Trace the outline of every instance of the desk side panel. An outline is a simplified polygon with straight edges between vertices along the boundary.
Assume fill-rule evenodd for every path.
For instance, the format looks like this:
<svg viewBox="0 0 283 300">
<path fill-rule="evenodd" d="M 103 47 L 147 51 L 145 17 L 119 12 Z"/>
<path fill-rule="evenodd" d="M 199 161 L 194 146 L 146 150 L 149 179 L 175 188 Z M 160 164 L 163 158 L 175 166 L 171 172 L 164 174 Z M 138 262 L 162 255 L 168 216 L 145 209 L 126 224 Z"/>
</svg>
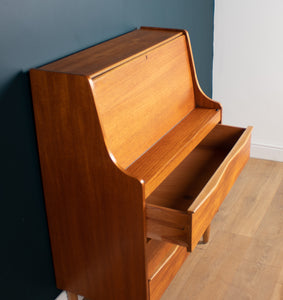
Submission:
<svg viewBox="0 0 283 300">
<path fill-rule="evenodd" d="M 222 107 L 220 103 L 209 98 L 202 90 L 198 81 L 196 70 L 194 62 L 192 49 L 189 35 L 187 31 L 183 29 L 183 32 L 186 37 L 186 41 L 188 52 L 188 58 L 189 58 L 192 77 L 193 84 L 194 88 L 195 99 L 196 105 L 197 107 L 210 108 L 219 109 L 222 113 Z"/>
<path fill-rule="evenodd" d="M 147 292 L 145 261 L 144 207 L 143 194 L 143 186 L 139 181 L 123 173 L 111 160 L 106 150 L 94 103 L 90 82 L 86 77 L 47 72 L 38 70 L 31 70 L 31 77 L 34 111 L 42 176 L 47 215 L 57 284 L 58 288 L 67 290 L 85 296 L 88 300 L 105 299 L 146 299 Z"/>
</svg>

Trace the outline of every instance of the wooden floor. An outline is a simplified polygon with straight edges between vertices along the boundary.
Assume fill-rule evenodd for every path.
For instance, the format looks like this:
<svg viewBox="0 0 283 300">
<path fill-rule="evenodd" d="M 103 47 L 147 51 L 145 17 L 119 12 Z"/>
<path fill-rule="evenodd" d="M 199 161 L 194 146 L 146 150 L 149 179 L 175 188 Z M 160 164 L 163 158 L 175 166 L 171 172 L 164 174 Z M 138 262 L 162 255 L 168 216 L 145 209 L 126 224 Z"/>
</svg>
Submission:
<svg viewBox="0 0 283 300">
<path fill-rule="evenodd" d="M 222 205 L 212 224 L 211 237 L 209 244 L 200 244 L 188 258 L 163 296 L 161 300 L 240 300 L 244 299 L 259 300 L 283 300 L 283 163 L 256 159 L 251 158 L 232 189 Z"/>
</svg>

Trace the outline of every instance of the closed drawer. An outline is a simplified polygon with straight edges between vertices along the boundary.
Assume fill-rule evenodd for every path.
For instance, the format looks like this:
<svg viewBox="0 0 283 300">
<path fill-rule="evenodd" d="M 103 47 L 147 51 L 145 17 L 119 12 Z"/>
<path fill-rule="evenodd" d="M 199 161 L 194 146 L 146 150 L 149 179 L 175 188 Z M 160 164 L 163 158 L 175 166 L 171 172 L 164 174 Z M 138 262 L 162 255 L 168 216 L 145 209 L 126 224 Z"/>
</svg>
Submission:
<svg viewBox="0 0 283 300">
<path fill-rule="evenodd" d="M 228 193 L 249 158 L 250 150 L 250 142 L 252 127 L 245 129 L 221 125 L 217 125 L 198 146 L 166 179 L 146 200 L 147 237 L 158 240 L 166 241 L 188 247 L 188 252 L 193 250 L 209 225 L 224 199 Z"/>
<path fill-rule="evenodd" d="M 186 248 L 170 243 L 159 241 L 154 240 L 150 240 L 146 246 L 147 269 L 149 300 L 159 300 L 162 295 L 184 262 L 188 255 Z"/>
</svg>

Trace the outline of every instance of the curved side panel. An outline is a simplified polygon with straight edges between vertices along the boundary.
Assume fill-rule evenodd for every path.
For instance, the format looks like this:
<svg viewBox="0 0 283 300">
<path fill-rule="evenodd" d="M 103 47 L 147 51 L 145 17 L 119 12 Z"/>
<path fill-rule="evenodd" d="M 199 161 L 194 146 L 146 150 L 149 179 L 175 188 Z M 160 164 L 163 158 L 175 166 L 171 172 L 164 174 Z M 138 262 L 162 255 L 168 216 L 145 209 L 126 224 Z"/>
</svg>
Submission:
<svg viewBox="0 0 283 300">
<path fill-rule="evenodd" d="M 206 95 L 202 90 L 199 84 L 197 77 L 196 69 L 195 67 L 190 39 L 188 32 L 185 30 L 183 30 L 184 34 L 185 34 L 187 43 L 189 59 L 190 61 L 191 71 L 193 79 L 194 86 L 194 90 L 196 105 L 199 107 L 211 108 L 220 109 L 222 112 L 222 107 L 220 103 L 213 100 Z"/>
<path fill-rule="evenodd" d="M 45 200 L 56 278 L 58 288 L 63 289 L 82 295 L 90 300 L 103 299 L 147 299 L 147 289 L 145 263 L 144 200 L 143 184 L 136 179 L 125 175 L 111 160 L 105 146 L 103 137 L 96 111 L 91 87 L 88 78 L 81 76 L 35 70 L 31 70 L 31 79 L 34 111 L 41 168 Z"/>
</svg>

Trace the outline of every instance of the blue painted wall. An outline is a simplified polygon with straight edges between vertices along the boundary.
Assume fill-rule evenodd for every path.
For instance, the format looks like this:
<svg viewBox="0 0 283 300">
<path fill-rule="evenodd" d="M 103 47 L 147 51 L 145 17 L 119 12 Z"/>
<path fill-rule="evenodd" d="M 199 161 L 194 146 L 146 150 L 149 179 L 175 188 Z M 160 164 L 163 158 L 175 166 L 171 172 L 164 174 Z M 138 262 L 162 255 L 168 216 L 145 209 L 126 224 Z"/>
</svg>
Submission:
<svg viewBox="0 0 283 300">
<path fill-rule="evenodd" d="M 213 43 L 213 23 L 214 1 L 210 0 L 100 0 L 51 0 L 47 1 L 35 0 L 2 0 L 0 12 L 0 205 L 1 245 L 0 290 L 1 298 L 12 300 L 52 300 L 61 292 L 56 289 L 51 256 L 44 205 L 34 125 L 28 74 L 28 70 L 108 39 L 124 33 L 142 25 L 188 29 L 190 34 L 200 84 L 206 93 L 211 96 Z"/>
</svg>

